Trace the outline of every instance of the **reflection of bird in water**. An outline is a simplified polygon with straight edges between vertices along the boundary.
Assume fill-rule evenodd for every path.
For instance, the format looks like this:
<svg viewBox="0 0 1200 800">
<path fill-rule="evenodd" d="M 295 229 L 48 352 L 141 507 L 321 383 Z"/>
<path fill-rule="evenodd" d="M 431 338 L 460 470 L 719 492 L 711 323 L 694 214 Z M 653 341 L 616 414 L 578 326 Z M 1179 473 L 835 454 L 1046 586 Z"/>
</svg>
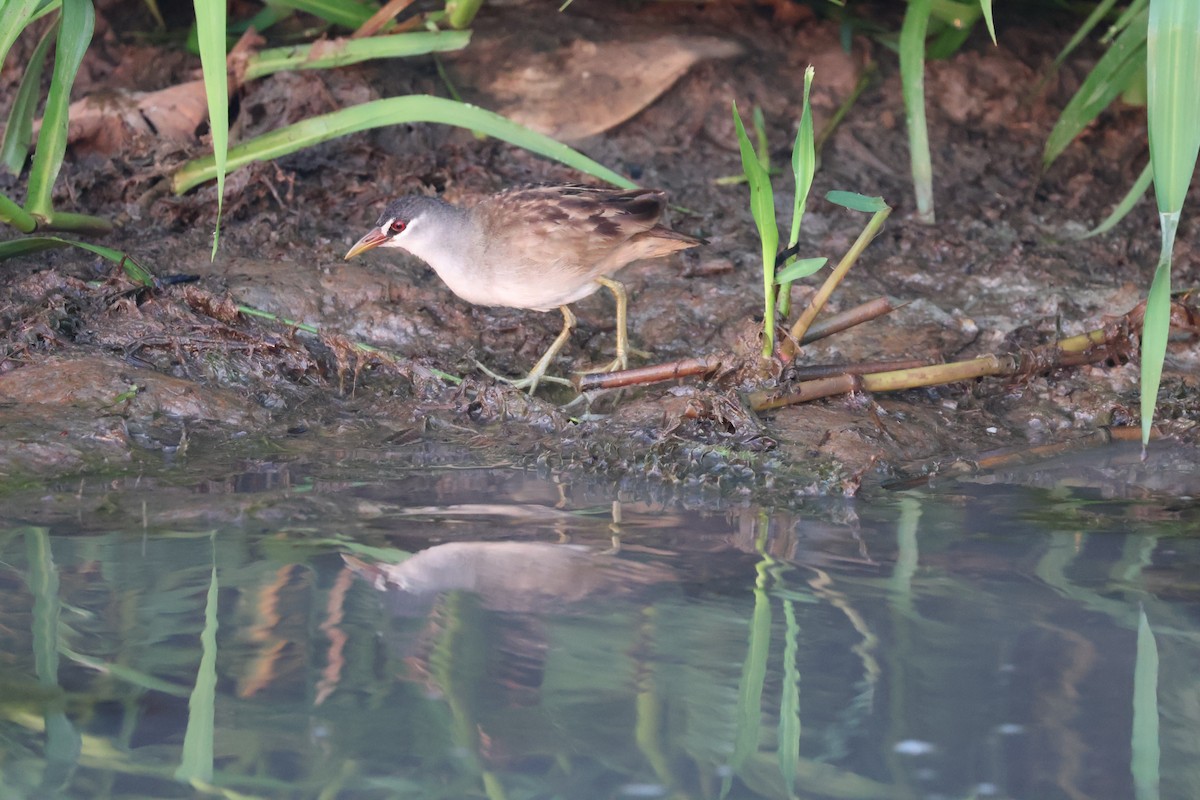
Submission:
<svg viewBox="0 0 1200 800">
<path fill-rule="evenodd" d="M 349 568 L 380 590 L 388 592 L 394 611 L 408 616 L 426 613 L 440 593 L 457 590 L 476 594 L 485 609 L 519 613 L 557 611 L 601 594 L 606 598 L 627 598 L 653 585 L 676 582 L 675 574 L 664 567 L 597 552 L 586 546 L 529 542 L 454 542 L 431 547 L 398 564 L 369 564 L 351 555 L 342 555 Z"/>
<path fill-rule="evenodd" d="M 475 677 L 487 685 L 478 688 L 498 701 L 498 707 L 528 707 L 538 705 L 551 638 L 552 617 L 573 613 L 585 619 L 587 613 L 611 626 L 615 605 L 633 612 L 625 618 L 634 629 L 640 627 L 639 597 L 651 594 L 655 586 L 675 585 L 678 579 L 672 571 L 659 565 L 634 561 L 583 546 L 530 542 L 455 542 L 430 547 L 397 564 L 370 564 L 350 555 L 342 555 L 349 569 L 385 593 L 385 603 L 396 616 L 426 619 L 418 634 L 409 629 L 398 644 L 408 668 L 407 678 L 424 685 L 438 695 L 453 691 L 429 662 L 446 637 L 467 638 L 485 652 L 486 673 Z"/>
</svg>

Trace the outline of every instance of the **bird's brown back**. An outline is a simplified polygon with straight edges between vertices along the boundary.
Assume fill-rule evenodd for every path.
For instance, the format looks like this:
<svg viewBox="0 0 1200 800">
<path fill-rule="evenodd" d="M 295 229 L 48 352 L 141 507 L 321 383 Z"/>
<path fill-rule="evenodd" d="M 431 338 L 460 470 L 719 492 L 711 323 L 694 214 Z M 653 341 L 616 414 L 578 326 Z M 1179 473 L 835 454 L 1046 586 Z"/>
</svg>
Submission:
<svg viewBox="0 0 1200 800">
<path fill-rule="evenodd" d="M 700 244 L 703 240 L 657 225 L 666 205 L 666 194 L 658 190 L 618 190 L 581 186 L 557 186 L 515 189 L 486 198 L 470 211 L 492 235 L 484 246 L 494 274 L 500 270 L 525 280 L 590 286 L 597 277 L 610 275 L 632 261 L 657 257 Z"/>
</svg>

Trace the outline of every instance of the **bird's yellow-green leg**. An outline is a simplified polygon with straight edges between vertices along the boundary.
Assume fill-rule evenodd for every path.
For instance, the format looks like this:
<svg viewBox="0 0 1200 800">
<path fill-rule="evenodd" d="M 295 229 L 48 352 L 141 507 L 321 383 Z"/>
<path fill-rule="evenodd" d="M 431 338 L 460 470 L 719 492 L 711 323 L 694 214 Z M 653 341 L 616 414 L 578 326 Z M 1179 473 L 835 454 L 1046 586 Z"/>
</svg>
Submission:
<svg viewBox="0 0 1200 800">
<path fill-rule="evenodd" d="M 626 290 L 622 284 L 609 278 L 599 277 L 596 282 L 610 290 L 614 296 L 616 307 L 616 358 L 606 366 L 588 370 L 583 374 L 590 373 L 611 372 L 628 368 L 628 356 L 631 352 L 641 357 L 650 357 L 649 353 L 629 347 L 627 330 L 628 302 Z"/>
<path fill-rule="evenodd" d="M 526 377 L 519 379 L 507 378 L 492 371 L 478 362 L 477 366 L 490 377 L 508 384 L 518 389 L 527 389 L 531 396 L 541 381 L 566 385 L 573 385 L 569 380 L 545 374 L 553 360 L 569 339 L 571 333 L 577 322 L 576 317 L 567 306 L 563 305 L 559 307 L 564 319 L 564 324 L 562 330 L 544 354 L 534 366 Z"/>
</svg>

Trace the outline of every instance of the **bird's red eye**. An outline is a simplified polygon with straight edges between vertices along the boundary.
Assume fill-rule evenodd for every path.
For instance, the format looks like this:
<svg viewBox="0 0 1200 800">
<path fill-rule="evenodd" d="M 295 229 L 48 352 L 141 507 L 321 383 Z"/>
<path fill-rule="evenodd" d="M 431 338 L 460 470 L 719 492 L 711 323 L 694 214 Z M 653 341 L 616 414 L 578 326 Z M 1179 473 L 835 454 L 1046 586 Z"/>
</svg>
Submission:
<svg viewBox="0 0 1200 800">
<path fill-rule="evenodd" d="M 400 234 L 406 229 L 407 225 L 405 221 L 397 219 L 390 223 L 389 229 L 392 234 Z"/>
</svg>

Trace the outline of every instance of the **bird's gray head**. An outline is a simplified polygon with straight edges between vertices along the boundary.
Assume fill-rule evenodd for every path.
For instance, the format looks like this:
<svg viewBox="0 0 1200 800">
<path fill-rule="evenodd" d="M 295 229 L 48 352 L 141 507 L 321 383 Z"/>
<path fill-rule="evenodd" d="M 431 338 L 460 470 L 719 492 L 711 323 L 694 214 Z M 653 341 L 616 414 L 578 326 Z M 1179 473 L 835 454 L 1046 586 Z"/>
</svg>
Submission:
<svg viewBox="0 0 1200 800">
<path fill-rule="evenodd" d="M 439 198 L 419 195 L 404 197 L 389 203 L 377 221 L 376 226 L 359 240 L 344 257 L 348 259 L 375 247 L 396 247 L 404 249 L 425 259 L 425 245 L 445 235 L 445 231 L 437 232 L 438 225 L 457 221 L 458 210 Z"/>
</svg>

